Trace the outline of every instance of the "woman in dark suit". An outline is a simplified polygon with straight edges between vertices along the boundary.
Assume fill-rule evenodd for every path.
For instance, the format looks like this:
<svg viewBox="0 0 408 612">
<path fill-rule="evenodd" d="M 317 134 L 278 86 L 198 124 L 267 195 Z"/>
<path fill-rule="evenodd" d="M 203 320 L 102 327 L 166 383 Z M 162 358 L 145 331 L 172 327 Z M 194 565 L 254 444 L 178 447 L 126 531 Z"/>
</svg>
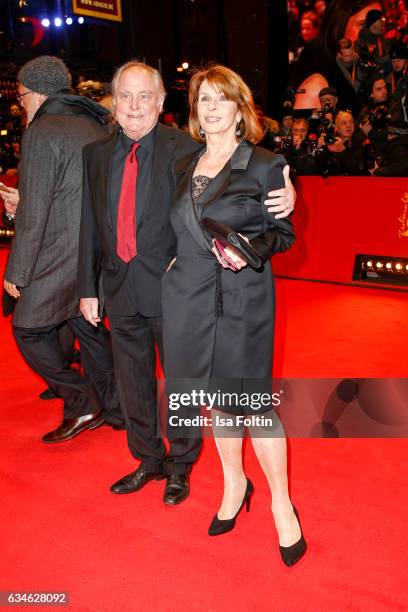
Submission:
<svg viewBox="0 0 408 612">
<path fill-rule="evenodd" d="M 224 66 L 216 65 L 196 73 L 190 82 L 190 133 L 204 145 L 200 150 L 183 158 L 176 163 L 178 182 L 171 219 L 178 241 L 177 256 L 163 278 L 164 350 L 164 368 L 169 389 L 175 389 L 173 382 L 177 379 L 190 380 L 190 389 L 197 387 L 219 389 L 244 388 L 246 380 L 256 390 L 271 381 L 274 314 L 274 287 L 269 258 L 275 253 L 288 249 L 295 239 L 289 219 L 276 219 L 262 204 L 269 190 L 284 187 L 283 169 L 286 165 L 284 158 L 254 145 L 262 138 L 262 130 L 257 119 L 251 92 L 240 76 Z M 306 546 L 288 491 L 286 456 L 286 441 L 282 433 L 273 438 L 251 426 L 252 443 L 272 491 L 272 510 L 279 537 L 281 555 L 286 565 L 293 565 L 304 553 Z M 221 505 L 210 526 L 209 535 L 218 535 L 233 529 L 237 515 L 245 503 L 248 509 L 253 487 L 243 471 L 242 458 L 242 432 L 233 438 L 231 432 L 216 426 L 214 433 L 224 472 L 224 495 Z M 200 221 L 208 217 L 229 226 L 247 238 L 261 256 L 265 265 L 256 270 L 248 266 L 235 250 L 228 247 L 226 254 L 238 270 L 227 269 Z M 213 420 L 225 412 L 233 415 L 254 414 L 252 410 L 222 405 L 212 413 Z M 255 413 L 271 412 L 271 405 Z"/>
</svg>

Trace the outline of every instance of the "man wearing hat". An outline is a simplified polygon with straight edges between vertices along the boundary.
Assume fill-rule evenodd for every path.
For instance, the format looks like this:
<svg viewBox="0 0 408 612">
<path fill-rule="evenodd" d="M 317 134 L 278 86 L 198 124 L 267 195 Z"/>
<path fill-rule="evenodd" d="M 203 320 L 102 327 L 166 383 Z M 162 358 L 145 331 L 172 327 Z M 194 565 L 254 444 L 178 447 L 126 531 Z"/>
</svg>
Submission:
<svg viewBox="0 0 408 612">
<path fill-rule="evenodd" d="M 360 56 L 370 54 L 383 70 L 385 74 L 391 73 L 391 66 L 389 60 L 389 44 L 386 40 L 384 35 L 385 31 L 386 21 L 382 11 L 378 10 L 369 10 L 366 16 L 365 25 L 360 31 L 355 47 L 357 52 Z"/>
<path fill-rule="evenodd" d="M 391 46 L 390 57 L 391 62 L 392 66 L 391 81 L 391 90 L 392 94 L 394 94 L 398 85 L 402 78 L 406 78 L 407 73 L 408 59 L 408 51 L 407 47 L 404 43 L 400 42 L 396 42 Z"/>
<path fill-rule="evenodd" d="M 329 109 L 334 115 L 336 112 L 338 100 L 337 90 L 333 87 L 326 87 L 321 89 L 319 93 L 319 101 L 321 110 L 325 109 Z"/>
<path fill-rule="evenodd" d="M 5 273 L 4 286 L 7 292 L 17 300 L 13 321 L 14 334 L 18 345 L 28 364 L 51 385 L 64 400 L 64 415 L 62 425 L 42 438 L 45 443 L 63 442 L 88 429 L 94 429 L 103 423 L 105 415 L 112 424 L 119 424 L 121 419 L 115 384 L 109 334 L 102 325 L 95 328 L 87 324 L 81 316 L 76 288 L 76 279 L 82 192 L 82 146 L 106 135 L 104 117 L 107 111 L 91 100 L 70 93 L 71 80 L 67 67 L 57 57 L 41 56 L 24 64 L 18 75 L 18 98 L 27 115 L 28 127 L 23 137 L 21 155 L 19 188 L 20 198 L 15 221 L 16 234 Z M 71 369 L 62 352 L 58 337 L 58 329 L 66 321 L 80 344 L 82 361 L 88 376 L 82 376 L 78 371 Z"/>
</svg>

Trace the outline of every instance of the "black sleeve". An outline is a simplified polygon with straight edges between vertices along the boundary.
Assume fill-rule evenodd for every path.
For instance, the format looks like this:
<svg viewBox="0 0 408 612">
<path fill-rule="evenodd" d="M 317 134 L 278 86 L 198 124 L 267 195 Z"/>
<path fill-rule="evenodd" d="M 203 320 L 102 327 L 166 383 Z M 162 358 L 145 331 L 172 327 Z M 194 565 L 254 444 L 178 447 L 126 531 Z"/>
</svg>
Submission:
<svg viewBox="0 0 408 612">
<path fill-rule="evenodd" d="M 265 199 L 267 199 L 269 191 L 282 188 L 285 186 L 283 174 L 283 168 L 288 164 L 282 155 L 275 155 L 272 159 L 269 165 L 266 177 L 262 199 L 262 211 L 264 223 L 264 231 L 254 238 L 249 241 L 262 258 L 264 263 L 270 259 L 275 253 L 282 252 L 286 250 L 294 243 L 295 237 L 292 224 L 289 218 L 280 219 L 276 219 L 273 213 L 268 212 L 268 208 L 264 204 Z"/>
<path fill-rule="evenodd" d="M 87 166 L 86 153 L 84 150 L 83 159 L 83 179 L 82 206 L 80 230 L 77 281 L 78 294 L 80 298 L 87 297 L 98 297 L 98 279 L 99 279 L 102 250 L 98 235 L 95 218 L 92 198 L 90 192 Z"/>
</svg>

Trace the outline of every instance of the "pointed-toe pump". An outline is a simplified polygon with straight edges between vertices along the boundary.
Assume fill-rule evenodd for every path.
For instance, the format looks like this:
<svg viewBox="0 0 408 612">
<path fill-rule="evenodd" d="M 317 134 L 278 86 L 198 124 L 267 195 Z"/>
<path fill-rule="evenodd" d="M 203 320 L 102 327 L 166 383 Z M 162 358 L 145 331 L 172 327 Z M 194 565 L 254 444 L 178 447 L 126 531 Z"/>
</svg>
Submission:
<svg viewBox="0 0 408 612">
<path fill-rule="evenodd" d="M 291 567 L 299 561 L 306 551 L 307 545 L 303 535 L 300 521 L 298 513 L 295 507 L 293 506 L 294 513 L 298 521 L 301 532 L 301 536 L 299 540 L 292 545 L 287 547 L 279 546 L 281 557 L 286 566 Z"/>
<path fill-rule="evenodd" d="M 223 520 L 219 519 L 217 513 L 214 517 L 210 525 L 208 532 L 209 535 L 212 536 L 220 535 L 228 532 L 232 530 L 235 526 L 236 519 L 245 504 L 247 513 L 249 511 L 251 498 L 254 488 L 252 482 L 247 478 L 247 484 L 245 493 L 242 501 L 234 517 L 230 519 Z"/>
</svg>

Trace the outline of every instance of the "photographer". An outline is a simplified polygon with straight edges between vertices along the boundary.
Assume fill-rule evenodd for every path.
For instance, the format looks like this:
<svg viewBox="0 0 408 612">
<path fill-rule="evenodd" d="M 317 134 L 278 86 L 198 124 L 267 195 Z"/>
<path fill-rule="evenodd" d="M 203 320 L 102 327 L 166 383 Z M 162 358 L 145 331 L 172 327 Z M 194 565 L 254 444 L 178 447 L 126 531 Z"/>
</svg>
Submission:
<svg viewBox="0 0 408 612">
<path fill-rule="evenodd" d="M 356 50 L 360 57 L 362 68 L 366 64 L 365 70 L 366 74 L 365 77 L 370 77 L 369 71 L 375 68 L 375 72 L 380 72 L 385 75 L 390 73 L 392 69 L 389 58 L 389 45 L 384 36 L 386 21 L 382 11 L 378 10 L 369 10 L 366 16 L 365 26 L 360 30 L 356 44 Z M 377 63 L 377 68 L 374 67 Z"/>
<path fill-rule="evenodd" d="M 387 142 L 384 148 L 382 158 L 374 166 L 370 171 L 373 176 L 392 177 L 408 177 L 408 111 L 406 107 L 406 100 L 404 96 L 402 99 L 396 99 L 391 103 L 389 112 L 387 116 Z"/>
<path fill-rule="evenodd" d="M 369 139 L 375 151 L 376 156 L 381 156 L 387 140 L 386 118 L 388 111 L 388 91 L 385 79 L 381 76 L 376 75 L 370 80 L 369 90 L 370 104 L 364 107 L 360 112 L 359 121 L 361 129 Z"/>
<path fill-rule="evenodd" d="M 315 159 L 313 155 L 313 148 L 308 139 L 308 123 L 306 119 L 302 117 L 294 118 L 291 132 L 292 140 L 292 146 L 290 149 L 283 152 L 291 167 L 295 172 L 297 176 L 314 175 L 316 174 L 316 168 Z"/>
<path fill-rule="evenodd" d="M 401 42 L 397 42 L 392 45 L 390 53 L 390 57 L 392 66 L 391 81 L 391 93 L 395 95 L 396 90 L 402 79 L 407 77 L 408 57 L 408 50 L 406 45 Z"/>
<path fill-rule="evenodd" d="M 360 129 L 355 130 L 353 115 L 348 111 L 339 111 L 336 116 L 334 128 L 335 128 L 334 139 L 331 131 L 321 134 L 318 143 L 318 147 L 315 152 L 317 173 L 325 177 L 330 175 L 341 176 L 354 176 L 367 174 L 365 159 L 365 152 L 363 144 L 365 139 L 365 135 Z"/>
<path fill-rule="evenodd" d="M 347 38 L 341 38 L 338 43 L 338 51 L 336 57 L 336 63 L 347 82 L 353 89 L 356 95 L 359 90 L 360 90 L 363 77 L 359 63 L 359 56 L 354 49 L 353 42 Z M 354 97 L 353 102 L 356 101 Z"/>
</svg>

